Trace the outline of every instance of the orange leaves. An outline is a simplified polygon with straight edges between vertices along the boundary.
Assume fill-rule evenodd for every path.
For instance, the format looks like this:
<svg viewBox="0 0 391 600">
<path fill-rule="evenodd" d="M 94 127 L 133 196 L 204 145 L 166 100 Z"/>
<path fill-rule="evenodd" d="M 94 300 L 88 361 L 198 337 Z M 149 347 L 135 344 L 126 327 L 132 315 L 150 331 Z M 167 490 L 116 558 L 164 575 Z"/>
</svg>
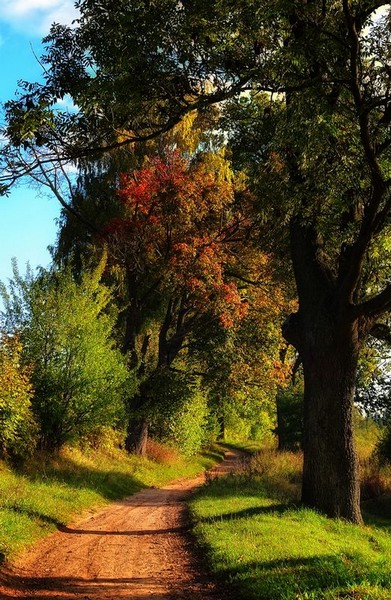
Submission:
<svg viewBox="0 0 391 600">
<path fill-rule="evenodd" d="M 179 153 L 173 152 L 167 161 L 157 157 L 149 159 L 147 164 L 139 170 L 131 174 L 121 174 L 121 186 L 118 193 L 128 212 L 135 214 L 148 215 L 154 211 L 159 212 L 165 209 L 169 200 L 176 204 L 181 191 L 186 183 L 186 171 L 188 166 L 186 161 L 177 154 Z"/>
<path fill-rule="evenodd" d="M 126 214 L 134 217 L 142 215 L 150 219 L 153 215 L 155 219 L 169 220 L 175 217 L 176 221 L 183 226 L 190 226 L 196 223 L 202 224 L 204 218 L 217 218 L 225 206 L 232 204 L 233 198 L 233 187 L 231 179 L 228 175 L 218 171 L 218 167 L 223 168 L 227 171 L 227 164 L 221 160 L 216 164 L 212 161 L 208 162 L 208 157 L 195 161 L 189 161 L 180 155 L 178 151 L 172 151 L 163 158 L 157 157 L 149 158 L 144 167 L 131 174 L 122 174 L 119 196 L 125 207 Z"/>
<path fill-rule="evenodd" d="M 159 274 L 159 289 L 186 295 L 188 302 L 198 311 L 215 313 L 226 326 L 230 326 L 246 312 L 235 283 L 227 281 L 226 267 L 230 259 L 230 249 L 224 239 L 235 221 L 232 216 L 234 203 L 234 178 L 228 163 L 222 155 L 206 154 L 191 161 L 185 158 L 176 150 L 161 157 L 148 158 L 142 168 L 131 173 L 122 174 L 118 194 L 124 208 L 124 216 L 109 223 L 104 233 L 108 242 L 115 243 L 115 250 L 128 271 Z"/>
</svg>

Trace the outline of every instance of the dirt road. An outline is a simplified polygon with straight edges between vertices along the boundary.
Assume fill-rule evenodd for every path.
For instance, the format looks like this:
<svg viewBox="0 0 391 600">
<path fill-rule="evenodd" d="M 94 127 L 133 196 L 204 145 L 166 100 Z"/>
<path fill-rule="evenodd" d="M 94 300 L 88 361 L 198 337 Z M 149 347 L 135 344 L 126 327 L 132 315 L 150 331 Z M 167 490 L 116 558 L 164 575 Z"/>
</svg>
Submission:
<svg viewBox="0 0 391 600">
<path fill-rule="evenodd" d="M 163 488 L 143 490 L 125 500 L 110 505 L 73 525 L 53 534 L 29 550 L 13 567 L 0 578 L 0 599 L 53 600 L 114 600 L 118 599 L 135 600 L 222 600 L 222 593 L 210 580 L 194 550 L 194 541 L 190 536 L 185 500 L 189 493 L 202 483 L 204 478 L 175 482 Z M 214 476 L 234 469 L 241 457 L 229 452 L 225 460 L 211 472 Z"/>
</svg>

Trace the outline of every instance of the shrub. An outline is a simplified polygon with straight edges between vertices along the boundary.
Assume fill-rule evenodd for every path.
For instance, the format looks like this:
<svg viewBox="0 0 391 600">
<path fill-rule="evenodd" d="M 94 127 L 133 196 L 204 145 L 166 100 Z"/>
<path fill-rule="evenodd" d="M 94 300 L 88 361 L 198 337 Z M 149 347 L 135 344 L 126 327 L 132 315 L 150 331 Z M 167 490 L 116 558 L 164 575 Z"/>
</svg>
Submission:
<svg viewBox="0 0 391 600">
<path fill-rule="evenodd" d="M 281 451 L 271 448 L 265 448 L 251 457 L 247 468 L 247 472 L 250 477 L 261 480 L 266 489 L 271 493 L 283 499 L 298 501 L 300 497 L 300 492 L 302 473 L 302 453 L 298 452 Z"/>
<path fill-rule="evenodd" d="M 77 282 L 69 270 L 53 272 L 43 271 L 35 278 L 29 270 L 23 279 L 14 265 L 14 280 L 10 285 L 10 294 L 2 287 L 5 310 L 5 325 L 11 333 L 19 332 L 22 343 L 21 357 L 25 364 L 31 365 L 31 379 L 34 389 L 32 407 L 40 428 L 40 441 L 42 448 L 57 449 L 67 442 L 78 440 L 105 425 L 114 425 L 123 415 L 122 391 L 124 383 L 128 375 L 122 355 L 114 347 L 112 337 L 116 314 L 109 315 L 107 311 L 111 301 L 111 291 L 99 282 L 104 266 L 103 262 L 95 271 L 85 271 Z"/>
<path fill-rule="evenodd" d="M 280 391 L 276 398 L 277 408 L 277 426 L 276 431 L 278 438 L 278 446 L 280 450 L 296 450 L 301 449 L 303 432 L 303 390 L 301 385 L 297 385 Z"/>
<path fill-rule="evenodd" d="M 150 426 L 150 433 L 159 441 L 173 445 L 179 449 L 184 455 L 189 456 L 200 450 L 205 440 L 205 430 L 208 414 L 207 400 L 198 383 L 194 378 L 184 373 L 180 373 L 167 369 L 160 369 L 151 380 L 150 384 L 151 394 L 154 400 L 151 404 L 148 419 Z"/>
<path fill-rule="evenodd" d="M 0 343 L 0 453 L 3 458 L 24 458 L 33 452 L 36 442 L 36 426 L 31 409 L 31 398 L 32 392 L 28 370 L 20 367 L 20 360 L 21 346 L 17 338 L 3 337 Z"/>
<path fill-rule="evenodd" d="M 172 465 L 179 461 L 179 455 L 178 451 L 174 448 L 168 446 L 158 442 L 150 438 L 147 442 L 147 447 L 146 454 L 149 459 L 159 464 Z"/>
</svg>

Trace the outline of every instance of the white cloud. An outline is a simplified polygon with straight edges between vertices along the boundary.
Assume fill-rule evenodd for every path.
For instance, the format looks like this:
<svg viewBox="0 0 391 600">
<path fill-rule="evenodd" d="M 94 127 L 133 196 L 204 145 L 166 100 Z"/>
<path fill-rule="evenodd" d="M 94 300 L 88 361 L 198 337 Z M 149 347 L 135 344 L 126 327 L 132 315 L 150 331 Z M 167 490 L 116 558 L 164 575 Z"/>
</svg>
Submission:
<svg viewBox="0 0 391 600">
<path fill-rule="evenodd" d="M 59 99 L 56 104 L 56 108 L 62 112 L 69 112 L 73 113 L 77 111 L 78 109 L 77 105 L 74 104 L 73 100 L 70 95 L 66 94 L 64 98 L 63 99 Z"/>
<path fill-rule="evenodd" d="M 74 6 L 74 0 L 0 0 L 0 20 L 6 23 L 16 29 L 34 35 L 43 36 L 49 33 L 50 26 L 54 21 L 63 24 L 70 24 L 79 15 Z"/>
</svg>

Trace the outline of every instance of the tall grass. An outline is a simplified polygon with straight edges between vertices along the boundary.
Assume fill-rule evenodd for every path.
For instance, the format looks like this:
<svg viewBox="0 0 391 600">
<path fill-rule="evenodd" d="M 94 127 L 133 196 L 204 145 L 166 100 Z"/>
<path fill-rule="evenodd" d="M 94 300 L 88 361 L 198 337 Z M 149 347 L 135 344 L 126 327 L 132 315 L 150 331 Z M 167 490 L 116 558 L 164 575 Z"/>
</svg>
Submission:
<svg viewBox="0 0 391 600">
<path fill-rule="evenodd" d="M 150 458 L 141 459 L 114 448 L 82 450 L 75 448 L 65 448 L 56 458 L 42 455 L 25 464 L 24 469 L 14 470 L 0 461 L 0 560 L 11 559 L 18 552 L 41 537 L 74 519 L 88 508 L 101 506 L 110 501 L 128 496 L 144 487 L 163 485 L 173 479 L 181 477 L 191 477 L 209 467 L 222 457 L 220 451 L 209 451 L 186 460 L 176 452 L 157 444 L 149 446 Z"/>
<path fill-rule="evenodd" d="M 212 569 L 217 575 L 230 583 L 238 600 L 345 600 L 349 598 L 380 600 L 391 600 L 391 539 L 381 519 L 373 517 L 372 526 L 359 527 L 337 520 L 331 520 L 315 512 L 299 506 L 301 454 L 279 453 L 272 449 L 267 449 L 250 459 L 247 472 L 210 482 L 190 501 L 197 537 L 205 549 Z"/>
</svg>

